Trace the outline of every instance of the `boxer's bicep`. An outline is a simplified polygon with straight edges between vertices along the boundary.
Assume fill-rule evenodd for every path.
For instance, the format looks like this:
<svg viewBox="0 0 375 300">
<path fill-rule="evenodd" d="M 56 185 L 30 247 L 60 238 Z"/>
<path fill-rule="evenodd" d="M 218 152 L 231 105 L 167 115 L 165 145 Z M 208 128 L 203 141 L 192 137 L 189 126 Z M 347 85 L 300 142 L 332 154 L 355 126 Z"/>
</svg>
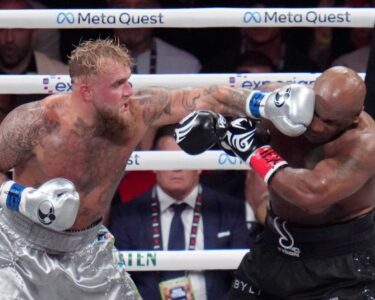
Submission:
<svg viewBox="0 0 375 300">
<path fill-rule="evenodd" d="M 313 170 L 292 168 L 288 167 L 281 170 L 275 174 L 271 181 L 271 187 L 273 191 L 287 201 L 307 211 L 314 213 L 318 213 L 323 211 L 332 205 L 341 201 L 349 197 L 360 189 L 369 179 L 371 175 L 368 167 L 363 164 L 363 161 L 357 158 L 352 157 L 348 159 L 339 158 L 329 159 L 325 159 L 318 163 Z"/>
</svg>

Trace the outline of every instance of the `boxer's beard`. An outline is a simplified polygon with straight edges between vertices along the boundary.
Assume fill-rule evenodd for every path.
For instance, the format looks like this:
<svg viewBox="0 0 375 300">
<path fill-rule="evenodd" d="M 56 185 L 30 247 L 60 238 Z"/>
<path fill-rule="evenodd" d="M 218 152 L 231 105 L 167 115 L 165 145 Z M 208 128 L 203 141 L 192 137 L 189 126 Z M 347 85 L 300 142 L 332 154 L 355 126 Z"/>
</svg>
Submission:
<svg viewBox="0 0 375 300">
<path fill-rule="evenodd" d="M 111 111 L 102 109 L 97 111 L 97 132 L 102 136 L 107 138 L 111 141 L 117 144 L 121 145 L 125 144 L 133 137 L 136 123 L 134 116 L 130 110 L 124 114 L 120 115 L 115 113 Z"/>
</svg>

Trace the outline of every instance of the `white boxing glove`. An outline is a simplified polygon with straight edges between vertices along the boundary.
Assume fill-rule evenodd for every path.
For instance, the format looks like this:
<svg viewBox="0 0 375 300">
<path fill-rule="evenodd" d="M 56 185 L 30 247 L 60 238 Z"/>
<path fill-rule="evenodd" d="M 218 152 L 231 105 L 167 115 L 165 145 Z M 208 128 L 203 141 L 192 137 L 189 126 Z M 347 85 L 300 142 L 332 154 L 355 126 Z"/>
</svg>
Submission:
<svg viewBox="0 0 375 300">
<path fill-rule="evenodd" d="M 256 91 L 252 91 L 246 101 L 246 110 L 248 116 L 254 119 L 265 118 L 271 121 L 278 130 L 284 134 L 291 137 L 298 136 L 304 133 L 307 127 L 311 122 L 314 116 L 315 100 L 315 94 L 313 90 L 303 85 L 297 84 L 292 84 L 280 88 L 272 92 Z"/>
<path fill-rule="evenodd" d="M 71 227 L 75 221 L 78 211 L 80 202 L 79 195 L 75 189 L 74 184 L 69 180 L 62 178 L 55 178 L 46 182 L 37 189 L 30 187 L 25 187 L 13 181 L 7 181 L 2 184 L 0 192 L 0 202 L 1 206 L 6 207 L 11 210 L 16 211 L 24 215 L 33 221 L 43 226 L 56 231 L 63 231 Z"/>
</svg>

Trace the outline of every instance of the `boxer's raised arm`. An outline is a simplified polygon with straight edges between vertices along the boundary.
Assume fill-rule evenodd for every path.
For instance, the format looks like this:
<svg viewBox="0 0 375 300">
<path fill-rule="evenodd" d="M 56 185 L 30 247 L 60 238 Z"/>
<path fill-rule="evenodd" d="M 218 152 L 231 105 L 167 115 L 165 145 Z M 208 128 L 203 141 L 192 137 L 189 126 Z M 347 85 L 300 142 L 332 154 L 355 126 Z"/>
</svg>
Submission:
<svg viewBox="0 0 375 300">
<path fill-rule="evenodd" d="M 202 110 L 210 110 L 230 117 L 248 116 L 254 119 L 264 118 L 268 119 L 283 133 L 290 136 L 296 136 L 302 134 L 310 123 L 312 119 L 314 110 L 315 96 L 314 92 L 310 89 L 302 85 L 293 84 L 271 92 L 265 92 L 255 91 L 248 89 L 236 89 L 225 86 L 218 85 L 205 88 L 193 88 L 170 90 L 159 88 L 144 89 L 136 91 L 133 98 L 134 102 L 142 107 L 142 116 L 144 123 L 148 126 L 160 126 L 172 123 L 177 123 L 185 116 L 193 111 Z"/>
<path fill-rule="evenodd" d="M 286 167 L 275 173 L 269 184 L 273 191 L 287 201 L 311 213 L 319 213 L 324 211 L 329 207 L 350 196 L 362 188 L 375 173 L 375 163 L 373 157 L 375 149 L 375 143 L 372 141 L 362 141 L 356 149 L 345 157 L 338 157 L 325 159 L 321 161 L 311 170 Z"/>
<path fill-rule="evenodd" d="M 178 123 L 184 117 L 191 112 L 197 110 L 211 110 L 227 116 L 242 116 L 246 115 L 246 100 L 252 90 L 233 89 L 225 86 L 213 86 L 206 88 L 191 88 L 170 90 L 163 88 L 153 88 L 136 90 L 132 98 L 133 105 L 140 106 L 142 113 L 142 119 L 147 126 L 162 126 L 167 124 Z"/>
</svg>

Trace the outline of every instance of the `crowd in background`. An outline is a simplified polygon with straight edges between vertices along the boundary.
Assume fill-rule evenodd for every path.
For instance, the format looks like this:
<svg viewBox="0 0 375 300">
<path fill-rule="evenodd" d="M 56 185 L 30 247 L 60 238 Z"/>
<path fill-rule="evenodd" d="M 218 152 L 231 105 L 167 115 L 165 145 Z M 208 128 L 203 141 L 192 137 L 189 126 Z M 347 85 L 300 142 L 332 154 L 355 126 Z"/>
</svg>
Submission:
<svg viewBox="0 0 375 300">
<path fill-rule="evenodd" d="M 261 28 L 247 28 L 162 29 L 144 28 L 104 30 L 100 29 L 62 30 L 0 29 L 0 74 L 68 74 L 67 58 L 72 49 L 82 40 L 108 37 L 116 38 L 127 46 L 135 62 L 133 73 L 144 74 L 197 73 L 224 73 L 311 72 L 319 72 L 332 65 L 343 65 L 365 73 L 370 49 L 372 29 L 364 28 L 279 28 L 275 27 Z M 194 201 L 200 186 L 203 187 L 203 202 L 209 202 L 215 211 L 202 212 L 204 220 L 212 220 L 201 232 L 201 241 L 197 243 L 197 249 L 234 248 L 250 248 L 264 219 L 264 203 L 252 203 L 252 193 L 264 193 L 267 199 L 267 192 L 256 190 L 256 179 L 253 173 L 240 171 L 206 171 L 186 174 L 181 170 L 168 172 L 126 172 L 113 201 L 116 212 L 109 212 L 105 223 L 113 229 L 121 250 L 144 250 L 155 245 L 143 244 L 142 235 L 134 225 L 141 226 L 140 220 L 145 217 L 144 213 L 149 208 L 148 204 L 153 198 L 153 190 L 159 190 L 163 203 L 193 197 L 190 210 L 194 209 Z M 8 0 L 0 2 L 0 9 L 65 8 L 189 8 L 214 7 L 373 7 L 375 1 L 367 0 L 274 1 L 202 0 L 107 0 L 87 1 Z M 18 105 L 44 97 L 44 95 L 0 95 L 0 119 L 4 118 L 9 111 Z M 170 140 L 165 144 L 156 143 L 161 140 L 160 131 L 151 133 L 140 146 L 138 150 L 179 150 Z M 211 282 L 223 282 L 228 274 L 213 275 L 208 273 L 204 275 L 196 273 L 195 281 L 205 276 L 205 284 L 198 284 L 197 295 L 202 292 L 208 300 L 218 297 L 210 292 Z M 155 286 L 148 287 L 154 275 L 150 273 L 144 278 L 135 278 L 141 292 L 152 295 Z M 214 237 L 212 242 L 206 235 L 206 227 L 213 231 L 230 232 L 228 236 L 224 235 L 219 241 Z M 184 187 L 174 177 L 180 176 L 182 181 L 192 180 L 183 194 Z M 173 213 L 165 208 L 166 216 L 171 221 Z M 227 290 L 230 279 L 220 286 Z M 170 249 L 165 242 L 161 249 Z M 189 194 L 193 185 L 194 197 Z M 178 199 L 178 191 L 184 195 Z M 172 186 L 163 188 L 163 184 Z M 212 219 L 214 212 L 217 217 Z"/>
</svg>

